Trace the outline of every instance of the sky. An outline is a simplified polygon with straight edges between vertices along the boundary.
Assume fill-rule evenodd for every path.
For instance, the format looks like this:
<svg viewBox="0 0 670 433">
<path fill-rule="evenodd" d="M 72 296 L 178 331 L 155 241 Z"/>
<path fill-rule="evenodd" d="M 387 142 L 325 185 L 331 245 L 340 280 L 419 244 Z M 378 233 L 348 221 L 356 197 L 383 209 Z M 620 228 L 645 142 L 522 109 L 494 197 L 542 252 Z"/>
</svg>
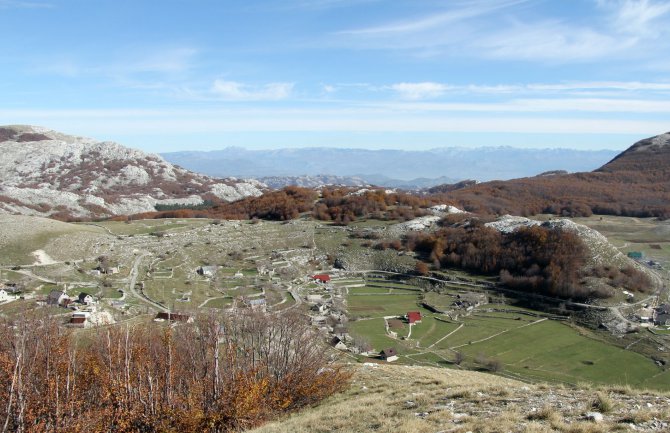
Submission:
<svg viewBox="0 0 670 433">
<path fill-rule="evenodd" d="M 232 145 L 256 149 L 316 146 L 411 149 L 462 146 L 566 147 L 580 149 L 625 149 L 638 139 L 670 131 L 670 0 L 102 0 L 0 0 L 0 124 L 35 124 L 72 134 L 116 141 L 151 152 L 221 149 Z"/>
</svg>

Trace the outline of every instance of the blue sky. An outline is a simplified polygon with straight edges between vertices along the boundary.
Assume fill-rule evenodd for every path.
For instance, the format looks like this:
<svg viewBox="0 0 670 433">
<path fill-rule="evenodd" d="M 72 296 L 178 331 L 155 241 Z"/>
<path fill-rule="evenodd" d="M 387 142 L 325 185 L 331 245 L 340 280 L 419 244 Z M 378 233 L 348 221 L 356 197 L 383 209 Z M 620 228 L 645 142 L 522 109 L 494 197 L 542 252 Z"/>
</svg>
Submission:
<svg viewBox="0 0 670 433">
<path fill-rule="evenodd" d="M 238 146 L 253 148 L 320 146 L 421 149 L 445 146 L 509 145 L 518 147 L 625 148 L 638 139 L 670 130 L 670 0 L 256 0 L 0 0 L 0 124 L 37 124 L 70 133 L 112 140 L 153 152 Z"/>
</svg>

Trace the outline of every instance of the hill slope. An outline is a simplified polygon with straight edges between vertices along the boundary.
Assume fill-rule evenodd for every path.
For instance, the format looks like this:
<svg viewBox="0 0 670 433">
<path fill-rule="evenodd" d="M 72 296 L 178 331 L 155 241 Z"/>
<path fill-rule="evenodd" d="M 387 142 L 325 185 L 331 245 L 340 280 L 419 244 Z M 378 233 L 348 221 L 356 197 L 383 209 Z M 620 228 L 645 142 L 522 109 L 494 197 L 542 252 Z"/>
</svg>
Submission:
<svg viewBox="0 0 670 433">
<path fill-rule="evenodd" d="M 7 126 L 0 129 L 0 212 L 61 217 L 71 216 L 80 217 L 105 216 L 115 214 L 129 214 L 154 210 L 155 204 L 169 204 L 182 203 L 197 204 L 209 197 L 229 201 L 262 194 L 263 185 L 255 181 L 239 181 L 235 179 L 217 179 L 197 174 L 173 165 L 156 155 L 147 154 L 112 142 L 100 142 L 93 139 L 71 136 L 35 126 Z"/>
<path fill-rule="evenodd" d="M 587 216 L 592 213 L 644 217 L 670 217 L 670 132 L 640 141 L 605 165 L 592 172 L 531 177 L 504 181 L 487 182 L 449 193 L 448 197 L 469 211 L 498 214 L 531 215 L 541 213 L 551 213 L 569 216 Z"/>
<path fill-rule="evenodd" d="M 351 433 L 375 431 L 404 433 L 467 432 L 597 432 L 626 431 L 657 432 L 665 431 L 670 425 L 670 398 L 666 395 L 640 393 L 624 388 L 600 391 L 587 388 L 572 389 L 560 386 L 532 385 L 488 374 L 429 367 L 367 364 L 358 367 L 350 389 L 343 394 L 333 397 L 317 407 L 292 416 L 284 421 L 274 422 L 251 432 L 258 433 L 324 433 L 328 432 Z M 603 411 L 603 422 L 595 423 L 586 419 L 586 413 Z"/>
</svg>

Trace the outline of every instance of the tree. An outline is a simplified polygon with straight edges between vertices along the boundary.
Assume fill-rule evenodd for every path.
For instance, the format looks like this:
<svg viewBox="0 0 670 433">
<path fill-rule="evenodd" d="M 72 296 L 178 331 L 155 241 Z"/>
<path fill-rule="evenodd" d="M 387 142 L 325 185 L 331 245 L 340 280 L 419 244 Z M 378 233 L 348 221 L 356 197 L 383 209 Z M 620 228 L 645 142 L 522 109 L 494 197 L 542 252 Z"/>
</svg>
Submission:
<svg viewBox="0 0 670 433">
<path fill-rule="evenodd" d="M 429 268 L 427 264 L 425 262 L 421 261 L 417 261 L 415 267 L 415 272 L 421 276 L 425 276 L 429 274 Z"/>
</svg>

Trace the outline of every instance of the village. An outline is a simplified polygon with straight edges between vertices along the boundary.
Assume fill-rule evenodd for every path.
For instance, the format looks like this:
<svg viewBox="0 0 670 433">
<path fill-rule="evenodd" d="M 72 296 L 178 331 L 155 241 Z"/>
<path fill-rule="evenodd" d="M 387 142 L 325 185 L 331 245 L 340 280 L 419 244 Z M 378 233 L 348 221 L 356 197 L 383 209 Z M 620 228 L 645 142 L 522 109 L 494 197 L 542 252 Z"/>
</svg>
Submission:
<svg viewBox="0 0 670 433">
<path fill-rule="evenodd" d="M 175 220 L 111 222 L 74 226 L 87 230 L 82 238 L 77 233 L 58 236 L 45 244 L 27 245 L 25 259 L 0 265 L 0 316 L 45 314 L 54 317 L 62 326 L 83 330 L 109 326 L 153 322 L 173 327 L 190 322 L 199 314 L 228 315 L 245 309 L 273 315 L 289 311 L 299 312 L 321 335 L 321 340 L 332 348 L 332 353 L 354 362 L 374 362 L 489 369 L 504 364 L 504 376 L 554 380 L 560 378 L 542 369 L 542 354 L 527 353 L 539 360 L 521 366 L 501 350 L 511 338 L 541 339 L 550 334 L 564 335 L 565 341 L 583 345 L 582 338 L 572 327 L 570 311 L 551 313 L 522 304 L 512 294 L 496 287 L 495 278 L 452 272 L 420 276 L 414 273 L 415 256 L 392 250 L 376 250 L 365 246 L 371 233 L 378 237 L 399 230 L 383 223 L 346 228 L 305 220 L 278 223 L 258 221 Z M 667 302 L 627 301 L 623 293 L 621 310 L 628 324 L 624 332 L 610 337 L 618 344 L 631 346 L 645 355 L 664 362 L 670 349 Z M 623 356 L 615 346 L 600 343 L 592 356 Z M 629 363 L 643 363 L 646 358 L 631 352 Z M 580 372 L 573 380 L 590 379 L 594 373 Z M 580 363 L 580 359 L 567 359 L 567 363 Z M 641 333 L 650 332 L 650 341 Z M 533 353 L 533 345 L 523 350 Z"/>
</svg>

